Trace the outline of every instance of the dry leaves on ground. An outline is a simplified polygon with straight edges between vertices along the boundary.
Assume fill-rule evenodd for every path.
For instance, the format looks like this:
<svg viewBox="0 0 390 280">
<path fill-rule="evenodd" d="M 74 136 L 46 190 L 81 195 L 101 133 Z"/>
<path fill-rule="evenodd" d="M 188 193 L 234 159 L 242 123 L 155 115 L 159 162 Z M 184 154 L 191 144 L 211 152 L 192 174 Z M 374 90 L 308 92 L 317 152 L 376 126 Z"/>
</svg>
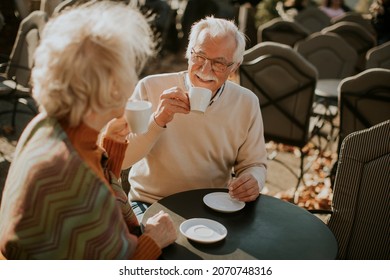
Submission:
<svg viewBox="0 0 390 280">
<path fill-rule="evenodd" d="M 295 203 L 299 206 L 309 210 L 312 209 L 321 209 L 330 210 L 333 194 L 331 187 L 331 181 L 329 175 L 332 167 L 337 157 L 337 154 L 328 151 L 320 152 L 310 144 L 302 150 L 308 154 L 306 155 L 308 162 L 312 162 L 309 168 L 304 174 L 303 181 L 297 189 L 293 188 L 289 190 L 278 193 L 274 196 L 287 201 Z M 266 148 L 275 149 L 278 151 L 286 152 L 294 154 L 298 159 L 300 156 L 300 151 L 298 148 L 282 144 L 268 143 Z"/>
</svg>

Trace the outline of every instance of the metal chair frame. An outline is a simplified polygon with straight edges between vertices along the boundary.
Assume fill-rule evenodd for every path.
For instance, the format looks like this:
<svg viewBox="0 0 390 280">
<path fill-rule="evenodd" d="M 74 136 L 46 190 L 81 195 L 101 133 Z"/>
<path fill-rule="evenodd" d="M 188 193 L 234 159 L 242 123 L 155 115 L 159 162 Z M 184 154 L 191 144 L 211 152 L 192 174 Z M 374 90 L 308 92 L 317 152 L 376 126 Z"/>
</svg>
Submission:
<svg viewBox="0 0 390 280">
<path fill-rule="evenodd" d="M 301 181 L 303 182 L 303 176 L 307 169 L 304 165 L 305 152 L 303 151 L 303 147 L 309 142 L 309 127 L 310 117 L 306 118 L 305 122 L 303 123 L 279 104 L 281 102 L 305 89 L 312 89 L 313 94 L 311 97 L 313 98 L 316 85 L 316 78 L 310 77 L 294 64 L 292 62 L 281 56 L 272 54 L 267 54 L 259 57 L 254 60 L 245 62 L 240 66 L 240 75 L 248 79 L 250 83 L 254 86 L 256 90 L 255 94 L 259 96 L 259 92 L 267 101 L 261 103 L 262 112 L 267 107 L 272 106 L 276 108 L 278 112 L 279 112 L 291 121 L 294 125 L 297 128 L 301 131 L 302 136 L 300 140 L 288 139 L 270 134 L 265 131 L 264 136 L 266 140 L 270 141 L 271 140 L 300 148 L 300 171 L 298 176 L 294 170 L 283 162 L 275 158 L 277 154 L 273 153 L 268 158 L 281 164 L 297 178 L 297 183 L 295 189 L 295 193 L 298 188 Z M 301 75 L 307 78 L 307 82 L 299 85 L 299 87 L 294 90 L 287 92 L 276 98 L 274 98 L 251 76 L 246 68 L 261 62 L 267 62 L 271 64 L 276 60 L 280 60 L 294 69 Z M 309 108 L 307 108 L 308 116 L 310 116 L 312 107 L 309 101 Z"/>
<path fill-rule="evenodd" d="M 372 100 L 377 101 L 383 103 L 388 103 L 389 109 L 389 119 L 390 117 L 390 84 L 388 87 L 382 86 L 366 91 L 360 93 L 348 92 L 344 92 L 340 95 L 339 99 L 340 113 L 341 117 L 345 112 L 343 111 L 348 110 L 352 113 L 355 118 L 356 116 L 356 121 L 358 121 L 362 124 L 367 128 L 377 124 L 371 121 L 360 111 L 356 107 L 350 100 L 350 96 L 351 97 L 355 98 L 355 102 L 365 101 Z M 343 118 L 340 118 L 340 126 L 339 145 L 338 152 L 340 149 L 341 143 L 347 135 L 344 131 L 344 123 Z M 384 96 L 382 93 L 386 91 L 388 92 L 388 96 Z"/>
<path fill-rule="evenodd" d="M 37 36 L 39 41 L 39 36 L 43 29 L 43 28 L 47 21 L 47 15 L 45 12 L 37 10 L 28 15 L 20 24 L 16 40 L 8 62 L 0 65 L 0 68 L 6 69 L 2 73 L 0 80 L 0 100 L 8 102 L 12 104 L 12 109 L 0 111 L 0 114 L 5 114 L 12 113 L 11 122 L 11 127 L 3 129 L 8 133 L 13 133 L 15 129 L 16 119 L 16 115 L 18 112 L 23 113 L 31 113 L 35 115 L 38 111 L 33 99 L 32 104 L 27 101 L 31 98 L 31 89 L 29 83 L 29 78 L 33 62 L 32 57 L 33 53 L 29 53 L 27 42 L 27 38 L 32 30 L 37 30 L 33 36 Z M 20 103 L 27 105 L 31 112 L 29 112 L 18 110 L 18 104 Z M 34 42 L 33 49 L 35 46 L 38 42 Z"/>
<path fill-rule="evenodd" d="M 389 211 L 389 183 L 390 176 L 388 170 L 390 159 L 389 139 L 390 135 L 390 119 L 371 127 L 351 133 L 343 140 L 340 151 L 340 163 L 337 168 L 332 205 L 332 210 L 308 210 L 314 214 L 329 214 L 328 226 L 334 234 L 339 244 L 339 249 L 337 259 L 390 259 L 390 254 L 388 238 L 389 221 L 388 217 Z"/>
</svg>

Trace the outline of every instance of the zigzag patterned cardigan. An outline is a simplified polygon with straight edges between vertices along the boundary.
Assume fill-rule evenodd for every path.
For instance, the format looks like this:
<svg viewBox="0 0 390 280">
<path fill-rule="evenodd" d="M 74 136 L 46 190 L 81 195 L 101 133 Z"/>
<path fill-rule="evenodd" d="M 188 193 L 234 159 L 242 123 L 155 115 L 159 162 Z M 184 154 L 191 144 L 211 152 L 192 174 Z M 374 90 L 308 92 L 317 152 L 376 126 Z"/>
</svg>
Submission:
<svg viewBox="0 0 390 280">
<path fill-rule="evenodd" d="M 7 259 L 126 259 L 135 258 L 144 259 L 156 259 L 161 251 L 154 242 L 147 236 L 142 235 L 138 238 L 130 233 L 134 216 L 125 194 L 112 175 L 111 188 L 97 176 L 81 158 L 72 145 L 66 134 L 57 121 L 41 115 L 33 120 L 24 131 L 18 143 L 13 161 L 9 171 L 2 199 L 0 213 L 0 250 Z"/>
</svg>

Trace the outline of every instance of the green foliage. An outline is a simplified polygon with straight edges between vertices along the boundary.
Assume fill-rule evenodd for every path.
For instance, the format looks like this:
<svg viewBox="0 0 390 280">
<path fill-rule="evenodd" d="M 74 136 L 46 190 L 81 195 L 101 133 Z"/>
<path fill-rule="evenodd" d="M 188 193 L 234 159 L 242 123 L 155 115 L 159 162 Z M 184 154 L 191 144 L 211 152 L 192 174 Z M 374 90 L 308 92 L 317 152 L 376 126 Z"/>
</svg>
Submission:
<svg viewBox="0 0 390 280">
<path fill-rule="evenodd" d="M 257 5 L 257 9 L 255 17 L 256 21 L 256 27 L 257 27 L 279 16 L 277 11 L 276 10 L 276 4 L 281 0 L 263 0 Z"/>
</svg>

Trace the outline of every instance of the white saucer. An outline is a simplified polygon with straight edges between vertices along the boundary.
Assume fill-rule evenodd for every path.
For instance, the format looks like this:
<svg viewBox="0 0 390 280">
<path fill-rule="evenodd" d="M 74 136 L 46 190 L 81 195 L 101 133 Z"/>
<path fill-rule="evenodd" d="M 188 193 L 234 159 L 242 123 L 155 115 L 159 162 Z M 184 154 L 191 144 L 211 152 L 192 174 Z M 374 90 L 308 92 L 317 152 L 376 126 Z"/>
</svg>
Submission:
<svg viewBox="0 0 390 280">
<path fill-rule="evenodd" d="M 213 220 L 202 218 L 194 218 L 184 221 L 180 226 L 180 232 L 186 237 L 191 240 L 196 241 L 200 243 L 213 243 L 221 240 L 225 238 L 227 234 L 227 229 L 221 224 Z"/>
<path fill-rule="evenodd" d="M 225 192 L 213 192 L 215 193 L 210 193 L 204 196 L 203 198 L 203 202 L 209 207 L 217 211 L 229 213 L 238 211 L 245 207 L 245 202 L 242 202 L 231 198 L 229 194 Z"/>
</svg>

